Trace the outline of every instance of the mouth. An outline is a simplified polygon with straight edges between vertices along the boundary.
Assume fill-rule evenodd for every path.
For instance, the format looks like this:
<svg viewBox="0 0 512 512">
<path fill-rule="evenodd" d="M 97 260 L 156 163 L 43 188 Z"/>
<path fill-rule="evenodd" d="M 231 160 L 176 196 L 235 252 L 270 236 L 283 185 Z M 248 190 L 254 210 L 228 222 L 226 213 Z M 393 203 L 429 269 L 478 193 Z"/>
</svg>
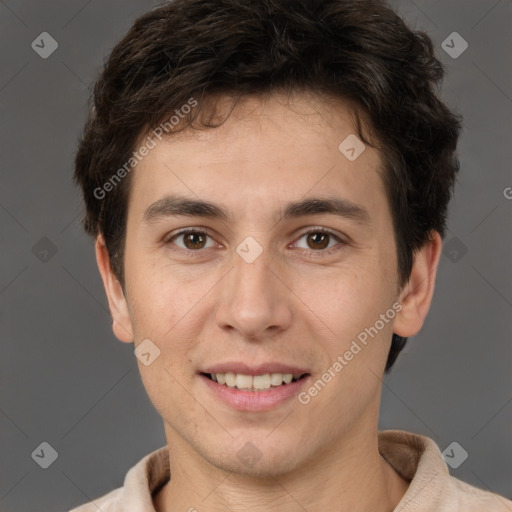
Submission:
<svg viewBox="0 0 512 512">
<path fill-rule="evenodd" d="M 208 367 L 202 367 L 196 374 L 206 387 L 207 396 L 219 401 L 239 411 L 250 412 L 261 412 L 274 410 L 278 407 L 293 407 L 294 402 L 293 398 L 311 381 L 312 375 L 307 368 L 285 364 L 277 361 L 250 365 L 242 361 L 228 361 Z"/>
<path fill-rule="evenodd" d="M 201 372 L 201 375 L 214 382 L 227 388 L 237 389 L 242 391 L 263 392 L 271 391 L 271 390 L 288 386 L 309 376 L 309 373 L 267 373 L 256 375 L 251 375 L 240 373 L 229 372 L 221 373 L 211 373 Z"/>
</svg>

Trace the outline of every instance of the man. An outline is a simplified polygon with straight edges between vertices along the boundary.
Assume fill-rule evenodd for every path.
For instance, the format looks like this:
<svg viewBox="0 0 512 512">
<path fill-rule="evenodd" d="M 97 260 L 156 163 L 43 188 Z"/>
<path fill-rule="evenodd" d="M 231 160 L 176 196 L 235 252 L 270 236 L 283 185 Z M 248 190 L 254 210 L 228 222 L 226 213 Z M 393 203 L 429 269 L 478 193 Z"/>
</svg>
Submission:
<svg viewBox="0 0 512 512">
<path fill-rule="evenodd" d="M 512 511 L 512 502 L 452 478 L 436 444 L 429 438 L 401 431 L 378 432 L 378 416 L 383 373 L 391 368 L 406 339 L 420 330 L 432 300 L 448 205 L 459 164 L 455 154 L 461 123 L 433 92 L 444 73 L 426 34 L 411 31 L 383 0 L 218 0 L 175 0 L 142 15 L 113 51 L 94 89 L 94 105 L 77 152 L 75 178 L 83 192 L 86 205 L 85 229 L 96 238 L 96 255 L 112 315 L 115 336 L 134 345 L 145 389 L 164 422 L 167 446 L 148 455 L 127 473 L 124 486 L 76 510 L 147 512 L 291 511 Z"/>
</svg>

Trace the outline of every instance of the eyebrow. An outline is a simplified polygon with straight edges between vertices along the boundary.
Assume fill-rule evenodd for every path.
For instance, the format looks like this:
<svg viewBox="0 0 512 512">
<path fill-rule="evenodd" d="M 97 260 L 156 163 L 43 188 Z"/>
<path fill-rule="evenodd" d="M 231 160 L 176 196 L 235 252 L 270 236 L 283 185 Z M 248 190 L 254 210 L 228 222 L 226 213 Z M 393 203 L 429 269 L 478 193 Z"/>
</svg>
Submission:
<svg viewBox="0 0 512 512">
<path fill-rule="evenodd" d="M 167 195 L 149 206 L 144 212 L 143 219 L 144 223 L 150 224 L 164 218 L 174 216 L 203 217 L 228 221 L 232 219 L 230 212 L 218 204 L 177 195 Z M 287 203 L 283 212 L 279 214 L 278 221 L 291 218 L 298 218 L 303 216 L 329 214 L 356 221 L 363 224 L 370 224 L 370 215 L 365 208 L 346 199 L 335 197 L 312 197 Z"/>
</svg>

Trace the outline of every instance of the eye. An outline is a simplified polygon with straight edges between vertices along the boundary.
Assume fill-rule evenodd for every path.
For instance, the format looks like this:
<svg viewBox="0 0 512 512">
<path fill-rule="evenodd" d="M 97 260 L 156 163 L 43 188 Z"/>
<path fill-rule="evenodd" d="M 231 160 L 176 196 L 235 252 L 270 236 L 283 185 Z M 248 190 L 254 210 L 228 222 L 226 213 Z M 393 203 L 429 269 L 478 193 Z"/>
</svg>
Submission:
<svg viewBox="0 0 512 512">
<path fill-rule="evenodd" d="M 184 250 L 193 251 L 210 248 L 215 246 L 215 243 L 207 232 L 196 229 L 185 229 L 187 230 L 182 230 L 168 238 L 165 243 L 174 245 L 180 249 Z M 211 242 L 210 245 L 206 245 L 209 238 Z M 174 241 L 181 241 L 183 245 L 181 245 Z"/>
<path fill-rule="evenodd" d="M 324 228 L 316 228 L 302 234 L 298 240 L 294 245 L 299 248 L 307 250 L 311 252 L 319 252 L 323 254 L 329 254 L 342 248 L 345 243 L 340 237 Z M 216 246 L 216 243 L 210 235 L 206 231 L 195 228 L 188 228 L 173 234 L 166 239 L 165 243 L 171 245 L 172 250 L 188 252 L 199 252 L 203 249 L 208 249 Z M 298 243 L 305 238 L 305 246 Z"/>
<path fill-rule="evenodd" d="M 299 241 L 304 238 L 306 246 L 299 247 L 299 248 L 317 252 L 331 253 L 333 246 L 337 250 L 345 244 L 342 239 L 333 233 L 322 228 L 316 228 L 318 229 L 313 229 L 301 235 Z M 337 249 L 336 245 L 341 245 Z"/>
</svg>

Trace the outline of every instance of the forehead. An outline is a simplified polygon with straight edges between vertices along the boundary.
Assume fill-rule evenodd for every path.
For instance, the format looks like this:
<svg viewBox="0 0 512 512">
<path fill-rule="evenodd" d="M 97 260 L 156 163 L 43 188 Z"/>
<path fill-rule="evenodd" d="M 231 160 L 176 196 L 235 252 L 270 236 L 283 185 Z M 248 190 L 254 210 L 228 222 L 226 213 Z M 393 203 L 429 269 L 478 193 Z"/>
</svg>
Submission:
<svg viewBox="0 0 512 512">
<path fill-rule="evenodd" d="M 263 204 L 281 203 L 285 197 L 298 199 L 307 195 L 331 195 L 338 191 L 368 202 L 380 201 L 385 194 L 383 184 L 380 178 L 382 162 L 378 151 L 359 140 L 354 123 L 354 108 L 346 102 L 304 93 L 292 96 L 246 97 L 234 105 L 226 98 L 216 98 L 219 118 L 225 120 L 219 127 L 195 129 L 190 128 L 168 135 L 157 143 L 137 166 L 132 177 L 130 203 L 140 217 L 144 206 L 154 202 L 167 193 L 207 199 L 220 203 L 236 202 L 239 214 L 251 212 L 253 216 L 261 213 Z M 151 130 L 140 139 L 141 144 L 152 134 Z"/>
</svg>

